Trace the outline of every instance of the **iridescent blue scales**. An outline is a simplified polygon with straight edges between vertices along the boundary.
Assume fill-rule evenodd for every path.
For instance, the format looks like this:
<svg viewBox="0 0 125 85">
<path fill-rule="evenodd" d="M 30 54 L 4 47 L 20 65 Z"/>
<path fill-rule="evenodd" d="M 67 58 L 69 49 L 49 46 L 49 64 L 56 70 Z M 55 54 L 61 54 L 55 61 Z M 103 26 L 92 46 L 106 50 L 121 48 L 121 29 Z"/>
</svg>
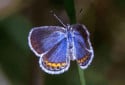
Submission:
<svg viewBox="0 0 125 85">
<path fill-rule="evenodd" d="M 31 49 L 39 58 L 39 62 L 41 69 L 50 74 L 59 74 L 63 73 L 69 69 L 70 64 L 70 60 L 76 60 L 79 65 L 82 68 L 80 69 L 85 69 L 89 66 L 92 61 L 94 55 L 93 50 L 89 37 L 89 33 L 85 26 L 81 24 L 77 24 L 73 25 L 67 25 L 66 27 L 54 26 L 46 26 L 36 27 L 31 30 L 29 34 L 28 39 L 29 45 Z"/>
</svg>

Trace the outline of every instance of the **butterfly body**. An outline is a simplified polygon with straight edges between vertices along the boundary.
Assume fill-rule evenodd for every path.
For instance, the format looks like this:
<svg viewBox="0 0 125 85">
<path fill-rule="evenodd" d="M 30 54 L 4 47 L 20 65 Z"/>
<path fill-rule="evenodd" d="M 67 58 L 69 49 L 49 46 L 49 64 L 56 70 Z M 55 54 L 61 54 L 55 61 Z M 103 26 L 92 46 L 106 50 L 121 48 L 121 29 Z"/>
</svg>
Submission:
<svg viewBox="0 0 125 85">
<path fill-rule="evenodd" d="M 31 49 L 39 58 L 39 63 L 41 68 L 46 72 L 50 74 L 59 74 L 63 73 L 69 69 L 70 64 L 70 60 L 76 60 L 80 67 L 83 69 L 87 68 L 90 64 L 92 60 L 94 55 L 92 46 L 90 42 L 89 35 L 89 33 L 84 25 L 80 24 L 76 24 L 74 25 L 67 25 L 66 27 L 54 26 L 46 26 L 36 27 L 31 30 L 29 34 L 28 41 L 29 41 L 29 45 Z"/>
</svg>

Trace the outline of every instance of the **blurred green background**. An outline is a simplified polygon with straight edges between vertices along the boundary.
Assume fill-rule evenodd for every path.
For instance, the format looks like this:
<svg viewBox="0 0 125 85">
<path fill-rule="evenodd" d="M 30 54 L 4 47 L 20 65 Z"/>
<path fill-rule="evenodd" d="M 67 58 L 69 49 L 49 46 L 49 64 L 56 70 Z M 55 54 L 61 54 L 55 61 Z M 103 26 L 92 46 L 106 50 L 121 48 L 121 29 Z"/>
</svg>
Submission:
<svg viewBox="0 0 125 85">
<path fill-rule="evenodd" d="M 40 68 L 38 63 L 38 59 L 30 50 L 28 46 L 27 37 L 29 32 L 31 28 L 36 26 L 51 25 L 60 25 L 60 23 L 50 14 L 50 10 L 54 10 L 59 17 L 63 20 L 65 24 L 70 23 L 67 14 L 65 10 L 65 5 L 69 10 L 73 7 L 66 3 L 70 0 L 0 0 L 0 85 L 80 85 L 79 77 L 76 62 L 71 62 L 71 66 L 69 70 L 63 74 L 59 75 L 49 75 L 43 72 Z M 83 72 L 85 73 L 86 85 L 125 85 L 125 0 L 74 0 L 76 12 L 77 23 L 81 23 L 86 25 L 91 34 L 91 41 L 94 48 L 95 55 L 92 64 Z M 81 8 L 84 10 L 80 13 Z M 71 17 L 72 19 L 72 14 Z"/>
</svg>

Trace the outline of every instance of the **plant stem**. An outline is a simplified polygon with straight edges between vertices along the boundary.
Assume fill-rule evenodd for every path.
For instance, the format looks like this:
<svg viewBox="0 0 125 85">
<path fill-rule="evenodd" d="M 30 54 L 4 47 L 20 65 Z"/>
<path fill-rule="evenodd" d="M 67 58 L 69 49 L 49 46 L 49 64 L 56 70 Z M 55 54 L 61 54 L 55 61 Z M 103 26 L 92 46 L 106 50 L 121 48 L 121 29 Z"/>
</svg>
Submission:
<svg viewBox="0 0 125 85">
<path fill-rule="evenodd" d="M 71 25 L 72 24 L 76 23 L 76 19 L 75 6 L 74 0 L 64 0 L 64 4 L 65 8 L 70 20 Z M 87 85 L 85 84 L 84 71 L 79 68 L 79 67 L 78 65 L 78 69 L 80 81 L 81 85 Z"/>
<path fill-rule="evenodd" d="M 79 68 L 79 67 L 78 65 L 78 69 L 80 81 L 81 85 L 86 85 L 85 79 L 84 76 L 84 71 L 83 70 Z"/>
</svg>

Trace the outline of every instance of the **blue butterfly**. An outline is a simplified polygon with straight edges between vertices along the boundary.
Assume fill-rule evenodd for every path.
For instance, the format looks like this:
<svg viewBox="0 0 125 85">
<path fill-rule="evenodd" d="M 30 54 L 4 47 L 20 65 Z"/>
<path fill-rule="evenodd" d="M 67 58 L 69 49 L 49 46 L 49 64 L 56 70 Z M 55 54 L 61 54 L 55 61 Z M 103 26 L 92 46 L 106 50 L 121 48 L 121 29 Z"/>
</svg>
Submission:
<svg viewBox="0 0 125 85">
<path fill-rule="evenodd" d="M 76 60 L 79 65 L 82 68 L 80 69 L 85 69 L 89 66 L 92 61 L 94 55 L 93 48 L 90 41 L 89 37 L 90 35 L 87 29 L 84 25 L 80 24 L 68 25 L 70 24 L 66 25 L 63 24 L 64 27 L 58 26 L 46 26 L 36 27 L 32 29 L 31 30 L 29 34 L 28 39 L 29 46 L 34 53 L 39 57 L 39 63 L 42 70 L 49 74 L 59 74 L 63 73 L 69 69 L 70 64 L 70 60 Z"/>
</svg>

